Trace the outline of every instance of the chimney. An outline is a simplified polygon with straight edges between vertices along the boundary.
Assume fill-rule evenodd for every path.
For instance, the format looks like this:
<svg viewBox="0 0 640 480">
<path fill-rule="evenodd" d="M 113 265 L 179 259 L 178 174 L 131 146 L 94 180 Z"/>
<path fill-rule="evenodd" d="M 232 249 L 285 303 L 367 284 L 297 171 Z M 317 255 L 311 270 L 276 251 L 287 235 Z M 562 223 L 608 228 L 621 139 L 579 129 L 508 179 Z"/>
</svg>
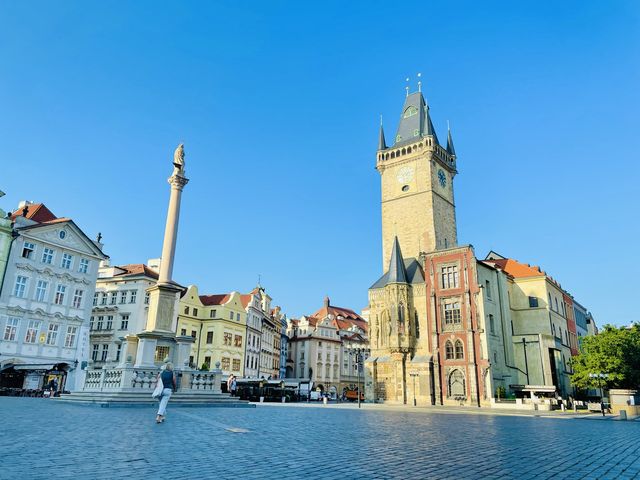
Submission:
<svg viewBox="0 0 640 480">
<path fill-rule="evenodd" d="M 325 296 L 324 301 L 324 306 L 325 308 L 329 308 L 330 304 L 330 300 L 328 296 Z"/>
</svg>

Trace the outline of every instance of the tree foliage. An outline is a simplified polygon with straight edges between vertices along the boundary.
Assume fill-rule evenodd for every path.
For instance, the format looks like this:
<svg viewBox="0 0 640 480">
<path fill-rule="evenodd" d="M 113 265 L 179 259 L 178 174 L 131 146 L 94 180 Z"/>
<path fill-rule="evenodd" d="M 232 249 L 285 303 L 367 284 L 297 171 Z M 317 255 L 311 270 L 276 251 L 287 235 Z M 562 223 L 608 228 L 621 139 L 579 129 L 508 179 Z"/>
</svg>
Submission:
<svg viewBox="0 0 640 480">
<path fill-rule="evenodd" d="M 573 358 L 572 363 L 573 367 L 572 384 L 581 389 L 606 387 L 611 388 L 638 388 L 640 384 L 640 325 L 635 324 L 632 328 L 606 325 L 598 335 L 582 337 L 579 355 Z M 607 374 L 607 378 L 603 379 L 589 377 L 590 374 Z"/>
</svg>

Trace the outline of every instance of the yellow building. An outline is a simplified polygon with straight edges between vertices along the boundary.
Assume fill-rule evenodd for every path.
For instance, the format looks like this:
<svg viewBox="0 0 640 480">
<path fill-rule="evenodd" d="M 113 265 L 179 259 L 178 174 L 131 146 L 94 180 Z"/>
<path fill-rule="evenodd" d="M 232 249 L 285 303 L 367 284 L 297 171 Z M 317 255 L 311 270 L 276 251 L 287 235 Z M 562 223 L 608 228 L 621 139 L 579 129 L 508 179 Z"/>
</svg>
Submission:
<svg viewBox="0 0 640 480">
<path fill-rule="evenodd" d="M 177 335 L 192 336 L 195 340 L 191 350 L 190 362 L 194 367 L 199 368 L 206 364 L 208 369 L 215 368 L 218 364 L 224 375 L 228 375 L 232 373 L 237 376 L 244 376 L 245 339 L 246 335 L 246 313 L 241 300 L 241 295 L 237 292 L 215 295 L 199 295 L 197 287 L 192 285 L 186 291 L 180 299 L 177 326 Z"/>
</svg>

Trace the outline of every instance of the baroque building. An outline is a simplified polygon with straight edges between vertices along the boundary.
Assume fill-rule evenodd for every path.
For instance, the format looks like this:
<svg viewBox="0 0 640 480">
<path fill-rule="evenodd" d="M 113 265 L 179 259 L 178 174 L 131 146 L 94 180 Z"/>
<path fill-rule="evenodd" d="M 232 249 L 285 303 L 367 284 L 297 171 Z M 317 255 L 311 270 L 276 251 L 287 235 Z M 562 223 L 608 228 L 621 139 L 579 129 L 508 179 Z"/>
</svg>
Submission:
<svg viewBox="0 0 640 480">
<path fill-rule="evenodd" d="M 311 315 L 302 316 L 298 319 L 287 319 L 287 330 L 289 354 L 286 378 L 309 379 L 316 390 L 328 393 L 334 399 L 346 390 L 353 390 L 359 382 L 359 366 L 356 361 L 356 348 L 366 357 L 369 355 L 367 333 L 368 329 L 367 322 L 351 309 L 331 305 L 328 296 L 324 301 L 323 307 Z"/>
<path fill-rule="evenodd" d="M 102 252 L 102 243 L 92 240 L 69 218 L 58 218 L 42 203 L 21 202 L 19 208 L 11 215 L 13 235 L 0 295 L 0 326 L 2 333 L 0 340 L 0 386 L 39 390 L 50 381 L 55 379 L 59 390 L 73 391 L 80 388 L 84 380 L 89 344 L 89 320 L 99 263 L 108 257 Z"/>
<path fill-rule="evenodd" d="M 237 292 L 213 295 L 200 295 L 196 286 L 190 285 L 181 296 L 178 311 L 177 334 L 181 337 L 191 336 L 194 340 L 189 358 L 189 363 L 197 368 L 203 367 L 207 370 L 221 368 L 224 380 L 231 374 L 241 377 L 244 373 L 244 361 L 246 334 L 246 313 L 242 302 L 241 295 Z"/>
<path fill-rule="evenodd" d="M 125 340 L 128 335 L 134 335 L 144 330 L 146 326 L 149 307 L 149 296 L 146 290 L 157 283 L 160 259 L 153 259 L 144 264 L 131 264 L 116 266 L 110 265 L 108 259 L 102 262 L 99 269 L 93 301 L 92 313 L 89 324 L 90 336 L 89 360 L 92 368 L 102 368 L 108 365 L 114 365 L 126 362 L 123 352 Z"/>
</svg>

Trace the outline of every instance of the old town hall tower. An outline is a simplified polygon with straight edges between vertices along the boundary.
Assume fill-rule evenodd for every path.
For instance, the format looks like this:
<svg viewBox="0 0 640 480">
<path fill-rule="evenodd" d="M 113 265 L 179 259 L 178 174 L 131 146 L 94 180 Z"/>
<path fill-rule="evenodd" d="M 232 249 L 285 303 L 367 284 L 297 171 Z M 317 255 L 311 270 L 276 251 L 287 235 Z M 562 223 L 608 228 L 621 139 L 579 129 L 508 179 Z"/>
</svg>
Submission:
<svg viewBox="0 0 640 480">
<path fill-rule="evenodd" d="M 446 147 L 441 146 L 430 117 L 429 108 L 420 90 L 414 93 L 407 93 L 393 145 L 388 148 L 381 124 L 376 166 L 381 178 L 383 276 L 369 288 L 369 312 L 371 356 L 366 363 L 366 395 L 368 400 L 407 403 L 410 377 L 415 381 L 415 396 L 423 402 L 432 403 L 434 394 L 433 356 L 429 345 L 427 322 L 427 304 L 423 254 L 455 246 L 457 242 L 453 181 L 456 172 L 456 156 L 450 131 Z"/>
<path fill-rule="evenodd" d="M 421 251 L 427 252 L 456 245 L 457 239 L 453 185 L 453 179 L 456 173 L 456 155 L 449 132 L 446 148 L 441 147 L 430 117 L 429 110 L 421 91 L 406 96 L 394 142 L 391 147 L 387 147 L 381 125 L 376 167 L 381 176 L 382 210 L 382 233 L 383 269 L 387 268 L 392 249 L 393 240 L 396 235 L 406 256 L 417 257 Z"/>
</svg>

